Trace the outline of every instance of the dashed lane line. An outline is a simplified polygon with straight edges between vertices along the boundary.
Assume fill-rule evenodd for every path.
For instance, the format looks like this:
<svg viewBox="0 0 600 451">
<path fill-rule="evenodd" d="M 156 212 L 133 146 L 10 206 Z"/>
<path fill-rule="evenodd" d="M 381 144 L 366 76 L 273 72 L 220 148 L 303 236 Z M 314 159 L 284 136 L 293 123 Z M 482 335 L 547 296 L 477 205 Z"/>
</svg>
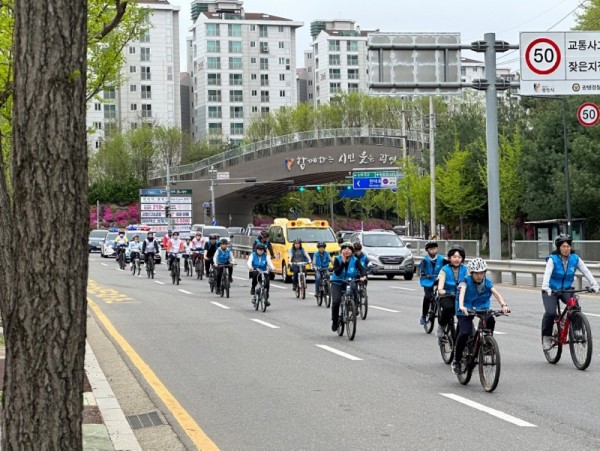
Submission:
<svg viewBox="0 0 600 451">
<path fill-rule="evenodd" d="M 101 263 L 102 266 L 108 267 L 109 265 L 105 263 Z"/>
<path fill-rule="evenodd" d="M 401 312 L 396 310 L 380 307 L 371 305 L 370 307 L 374 309 L 380 310 L 392 313 L 399 313 Z"/>
<path fill-rule="evenodd" d="M 326 345 L 314 345 L 320 348 L 333 353 L 350 360 L 355 361 L 362 361 L 363 359 L 357 357 L 352 355 L 336 349 Z"/>
<path fill-rule="evenodd" d="M 600 317 L 600 314 L 587 313 L 586 311 L 585 315 L 588 316 Z"/>
<path fill-rule="evenodd" d="M 251 319 L 251 321 L 255 322 L 270 328 L 275 329 L 279 329 L 280 327 L 258 319 Z"/>
<path fill-rule="evenodd" d="M 416 291 L 416 289 L 409 288 L 397 286 L 390 286 L 390 288 L 401 289 L 401 290 L 412 291 Z"/>
<path fill-rule="evenodd" d="M 194 294 L 190 292 L 182 289 L 179 289 L 177 290 L 185 294 L 191 295 Z"/>
<path fill-rule="evenodd" d="M 481 411 L 518 426 L 523 427 L 537 427 L 537 426 L 503 412 L 486 406 L 478 403 L 457 395 L 450 393 L 439 393 L 443 396 L 468 406 Z"/>
<path fill-rule="evenodd" d="M 158 284 L 164 285 L 166 283 L 156 280 L 153 281 Z"/>
<path fill-rule="evenodd" d="M 212 302 L 211 300 L 211 303 L 223 309 L 230 309 L 230 307 L 224 305 L 216 302 Z"/>
</svg>

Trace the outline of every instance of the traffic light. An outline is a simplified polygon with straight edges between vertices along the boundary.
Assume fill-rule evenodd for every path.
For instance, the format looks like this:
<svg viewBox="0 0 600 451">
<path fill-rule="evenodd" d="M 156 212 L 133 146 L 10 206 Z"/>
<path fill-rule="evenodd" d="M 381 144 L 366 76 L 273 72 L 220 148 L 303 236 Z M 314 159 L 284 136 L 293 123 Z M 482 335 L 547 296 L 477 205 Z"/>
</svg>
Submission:
<svg viewBox="0 0 600 451">
<path fill-rule="evenodd" d="M 168 206 L 165 206 L 165 217 L 167 217 L 167 218 L 171 216 L 170 211 L 170 206 L 166 205 Z"/>
<path fill-rule="evenodd" d="M 347 185 L 346 188 L 346 190 L 352 190 L 353 188 L 353 186 L 351 185 Z"/>
<path fill-rule="evenodd" d="M 211 215 L 211 209 L 210 205 L 205 208 L 205 214 L 210 217 Z"/>
<path fill-rule="evenodd" d="M 306 188 L 304 186 L 300 186 L 298 189 L 300 192 L 304 192 Z"/>
<path fill-rule="evenodd" d="M 317 187 L 316 185 L 316 190 L 319 191 L 323 190 L 322 189 L 322 186 L 318 185 Z"/>
</svg>

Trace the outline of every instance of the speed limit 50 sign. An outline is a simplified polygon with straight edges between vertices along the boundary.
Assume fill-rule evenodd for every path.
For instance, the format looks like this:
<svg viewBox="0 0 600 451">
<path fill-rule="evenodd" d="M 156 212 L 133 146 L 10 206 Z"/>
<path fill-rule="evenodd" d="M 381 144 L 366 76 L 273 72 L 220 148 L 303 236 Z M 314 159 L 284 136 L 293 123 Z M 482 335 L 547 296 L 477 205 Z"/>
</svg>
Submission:
<svg viewBox="0 0 600 451">
<path fill-rule="evenodd" d="M 600 53 L 600 32 L 522 32 L 520 36 L 521 76 L 521 95 L 581 95 L 600 94 L 600 61 L 598 57 Z"/>
<path fill-rule="evenodd" d="M 589 102 L 581 104 L 577 112 L 577 117 L 580 123 L 585 126 L 590 127 L 595 125 L 599 122 L 600 118 L 600 109 L 596 104 Z"/>
</svg>

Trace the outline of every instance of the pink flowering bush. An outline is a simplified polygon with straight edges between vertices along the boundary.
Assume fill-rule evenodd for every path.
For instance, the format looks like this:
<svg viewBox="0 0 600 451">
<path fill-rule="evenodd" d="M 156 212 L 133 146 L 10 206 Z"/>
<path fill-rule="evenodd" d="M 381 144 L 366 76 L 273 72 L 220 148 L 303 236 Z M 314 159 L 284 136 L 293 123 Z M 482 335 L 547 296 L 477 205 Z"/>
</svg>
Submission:
<svg viewBox="0 0 600 451">
<path fill-rule="evenodd" d="M 96 206 L 90 207 L 89 222 L 90 228 L 96 228 L 98 219 L 100 219 L 99 224 L 100 228 L 106 229 L 115 227 L 122 228 L 126 227 L 131 224 L 138 224 L 140 221 L 139 205 L 133 204 L 123 206 L 107 204 L 100 204 L 100 211 L 97 211 Z"/>
</svg>

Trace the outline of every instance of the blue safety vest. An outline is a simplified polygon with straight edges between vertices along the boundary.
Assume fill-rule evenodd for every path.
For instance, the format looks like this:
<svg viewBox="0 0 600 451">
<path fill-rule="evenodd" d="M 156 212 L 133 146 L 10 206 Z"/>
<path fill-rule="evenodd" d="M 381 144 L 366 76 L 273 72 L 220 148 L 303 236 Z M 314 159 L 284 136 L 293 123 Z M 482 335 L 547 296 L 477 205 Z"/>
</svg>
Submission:
<svg viewBox="0 0 600 451">
<path fill-rule="evenodd" d="M 216 258 L 217 264 L 222 265 L 224 265 L 230 263 L 231 255 L 231 249 L 227 248 L 224 252 L 221 248 L 218 248 L 216 254 Z"/>
<path fill-rule="evenodd" d="M 326 251 L 322 252 L 324 253 L 318 252 L 314 254 L 314 259 L 316 267 L 322 269 L 326 269 L 328 268 L 331 261 L 331 259 L 330 254 Z"/>
<path fill-rule="evenodd" d="M 554 268 L 550 278 L 549 284 L 550 288 L 554 291 L 570 288 L 573 284 L 578 263 L 579 257 L 575 254 L 570 254 L 567 262 L 566 273 L 565 272 L 565 268 L 561 256 L 557 254 L 551 254 L 547 259 L 551 258 L 554 264 Z"/>
<path fill-rule="evenodd" d="M 338 276 L 334 271 L 330 279 L 333 281 L 346 281 L 349 279 L 355 279 L 359 277 L 359 273 L 356 267 L 357 260 L 353 255 L 349 261 L 348 267 Z M 340 265 L 342 264 L 341 257 L 339 255 L 335 257 L 338 261 Z"/>
<path fill-rule="evenodd" d="M 493 286 L 492 282 L 488 278 L 484 278 L 482 283 L 484 288 L 480 294 L 478 291 L 478 287 L 475 283 L 471 275 L 469 275 L 463 280 L 466 284 L 466 290 L 464 300 L 464 307 L 470 310 L 479 310 L 488 309 L 490 306 L 490 299 L 492 294 L 491 290 Z M 456 314 L 459 315 L 465 316 L 459 309 L 458 295 L 457 297 L 456 304 Z"/>
<path fill-rule="evenodd" d="M 355 253 L 355 256 L 359 261 L 363 267 L 363 268 L 367 269 L 368 259 L 368 258 L 362 251 L 357 257 Z"/>
<path fill-rule="evenodd" d="M 257 253 L 253 253 L 252 256 L 252 267 L 255 268 L 259 269 L 262 271 L 267 271 L 267 256 L 264 252 L 260 257 Z"/>
<path fill-rule="evenodd" d="M 444 258 L 440 255 L 436 255 L 435 259 L 432 261 L 428 256 L 424 257 L 420 265 L 420 271 L 421 275 L 420 284 L 423 287 L 433 287 L 436 278 L 426 277 L 422 276 L 437 276 L 441 270 L 444 260 Z"/>
<path fill-rule="evenodd" d="M 448 293 L 458 294 L 457 286 L 467 275 L 467 267 L 461 264 L 459 267 L 458 276 L 458 280 L 455 280 L 454 273 L 450 264 L 445 264 L 441 269 L 441 271 L 445 271 L 446 275 L 445 283 L 443 289 Z"/>
</svg>

